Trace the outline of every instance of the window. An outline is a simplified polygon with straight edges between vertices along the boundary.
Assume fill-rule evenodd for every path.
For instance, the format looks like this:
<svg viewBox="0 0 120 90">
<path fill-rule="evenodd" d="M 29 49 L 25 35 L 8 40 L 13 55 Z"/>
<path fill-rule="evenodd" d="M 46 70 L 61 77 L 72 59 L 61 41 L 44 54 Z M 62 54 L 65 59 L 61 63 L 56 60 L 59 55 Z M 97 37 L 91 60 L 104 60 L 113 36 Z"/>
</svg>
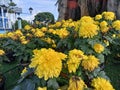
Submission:
<svg viewBox="0 0 120 90">
<path fill-rule="evenodd" d="M 2 17 L 1 19 L 0 17 L 0 27 L 3 27 Z"/>
</svg>

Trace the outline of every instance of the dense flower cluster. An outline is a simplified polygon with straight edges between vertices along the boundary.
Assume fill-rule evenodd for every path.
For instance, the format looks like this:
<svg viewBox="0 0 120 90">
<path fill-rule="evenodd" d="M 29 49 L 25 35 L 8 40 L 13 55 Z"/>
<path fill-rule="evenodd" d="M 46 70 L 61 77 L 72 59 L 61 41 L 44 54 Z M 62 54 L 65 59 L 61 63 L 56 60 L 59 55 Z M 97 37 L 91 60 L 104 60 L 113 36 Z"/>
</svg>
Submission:
<svg viewBox="0 0 120 90">
<path fill-rule="evenodd" d="M 35 74 L 40 78 L 44 77 L 45 81 L 46 80 L 49 78 L 58 77 L 60 74 L 62 67 L 62 60 L 66 58 L 67 56 L 65 54 L 57 52 L 54 50 L 49 48 L 49 49 L 42 48 L 41 50 L 36 50 L 32 51 L 34 52 L 34 57 L 33 57 L 30 65 L 28 66 L 31 67 L 35 68 Z"/>
<path fill-rule="evenodd" d="M 115 28 L 115 30 L 120 30 L 120 20 L 117 20 L 112 23 L 113 28 Z"/>
<path fill-rule="evenodd" d="M 117 17 L 115 17 L 115 13 L 111 12 L 103 12 L 102 14 L 105 19 L 108 20 L 113 20 Z"/>
<path fill-rule="evenodd" d="M 94 88 L 94 90 L 115 90 L 109 81 L 103 78 L 97 77 L 99 78 L 95 78 L 92 80 L 92 84 L 91 84 Z"/>
<path fill-rule="evenodd" d="M 70 78 L 69 83 L 69 85 L 68 90 L 84 90 L 86 87 L 87 89 L 87 87 L 83 80 L 79 77 L 72 76 L 74 77 Z"/>
<path fill-rule="evenodd" d="M 92 71 L 96 68 L 98 67 L 99 63 L 99 62 L 98 58 L 94 57 L 96 56 L 91 55 L 87 56 L 87 57 L 83 59 L 82 64 L 82 65 L 85 70 Z"/>
<path fill-rule="evenodd" d="M 68 62 L 67 60 L 68 68 L 68 69 L 70 73 L 73 72 L 75 73 L 80 64 L 82 59 L 83 59 L 84 55 L 84 53 L 80 50 L 75 49 L 70 51 L 69 50 Z"/>
</svg>

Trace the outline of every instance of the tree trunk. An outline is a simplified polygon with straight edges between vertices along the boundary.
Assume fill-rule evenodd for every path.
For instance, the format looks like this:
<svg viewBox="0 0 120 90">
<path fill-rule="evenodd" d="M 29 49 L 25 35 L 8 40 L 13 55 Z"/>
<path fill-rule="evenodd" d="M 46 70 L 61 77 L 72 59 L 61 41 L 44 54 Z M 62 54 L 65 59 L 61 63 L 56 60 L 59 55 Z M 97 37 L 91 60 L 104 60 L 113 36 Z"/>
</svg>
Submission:
<svg viewBox="0 0 120 90">
<path fill-rule="evenodd" d="M 60 21 L 64 19 L 65 19 L 67 12 L 67 0 L 58 0 L 57 4 L 58 2 L 58 13 L 59 11 L 58 21 Z"/>
<path fill-rule="evenodd" d="M 93 17 L 98 14 L 100 14 L 104 11 L 110 11 L 115 12 L 115 13 L 117 17 L 117 19 L 120 19 L 120 0 L 78 0 L 79 10 L 80 10 L 79 15 L 77 12 L 77 14 L 73 12 L 76 12 L 76 9 L 70 11 L 70 8 L 68 6 L 68 1 L 76 1 L 74 0 L 58 0 L 61 1 L 58 5 L 59 15 L 59 19 L 57 20 L 67 19 L 72 18 L 70 19 L 77 20 L 73 17 L 80 17 L 76 19 L 79 20 L 81 16 L 83 16 L 88 15 Z M 68 12 L 69 11 L 71 12 Z"/>
<path fill-rule="evenodd" d="M 107 10 L 110 11 L 115 12 L 117 19 L 120 19 L 120 1 L 118 0 L 108 0 L 107 5 Z"/>
</svg>

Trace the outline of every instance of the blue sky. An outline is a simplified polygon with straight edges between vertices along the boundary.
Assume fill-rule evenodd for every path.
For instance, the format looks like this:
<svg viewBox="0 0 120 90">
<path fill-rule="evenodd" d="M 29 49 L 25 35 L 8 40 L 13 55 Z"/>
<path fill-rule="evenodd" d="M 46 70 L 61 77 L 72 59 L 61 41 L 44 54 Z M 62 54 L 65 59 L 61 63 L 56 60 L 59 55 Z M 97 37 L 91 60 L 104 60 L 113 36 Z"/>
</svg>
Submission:
<svg viewBox="0 0 120 90">
<path fill-rule="evenodd" d="M 22 8 L 22 12 L 23 12 L 20 16 L 24 19 L 29 20 L 34 18 L 34 14 L 35 15 L 40 12 L 51 12 L 54 16 L 56 20 L 58 16 L 57 6 L 55 6 L 55 3 L 58 1 L 56 0 L 14 0 L 12 1 L 16 3 L 18 7 Z M 32 7 L 33 8 L 33 12 L 31 16 L 29 13 L 29 8 Z"/>
</svg>

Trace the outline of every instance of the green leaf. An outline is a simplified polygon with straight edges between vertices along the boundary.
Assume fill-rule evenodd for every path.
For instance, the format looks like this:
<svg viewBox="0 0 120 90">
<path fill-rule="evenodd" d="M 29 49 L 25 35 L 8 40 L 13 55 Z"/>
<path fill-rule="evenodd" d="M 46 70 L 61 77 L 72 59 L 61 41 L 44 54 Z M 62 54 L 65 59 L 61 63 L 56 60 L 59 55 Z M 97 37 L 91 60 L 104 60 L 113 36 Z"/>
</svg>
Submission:
<svg viewBox="0 0 120 90">
<path fill-rule="evenodd" d="M 55 90 L 59 88 L 59 86 L 56 80 L 57 79 L 50 79 L 49 81 L 48 79 L 47 86 L 50 87 L 51 87 Z"/>
<path fill-rule="evenodd" d="M 17 86 L 12 90 L 35 90 L 35 84 L 32 80 L 28 79 L 27 79 L 22 82 Z"/>
<path fill-rule="evenodd" d="M 102 54 L 98 54 L 98 56 L 97 56 L 99 59 L 100 63 L 104 63 L 105 59 L 104 61 L 104 55 Z"/>
</svg>

